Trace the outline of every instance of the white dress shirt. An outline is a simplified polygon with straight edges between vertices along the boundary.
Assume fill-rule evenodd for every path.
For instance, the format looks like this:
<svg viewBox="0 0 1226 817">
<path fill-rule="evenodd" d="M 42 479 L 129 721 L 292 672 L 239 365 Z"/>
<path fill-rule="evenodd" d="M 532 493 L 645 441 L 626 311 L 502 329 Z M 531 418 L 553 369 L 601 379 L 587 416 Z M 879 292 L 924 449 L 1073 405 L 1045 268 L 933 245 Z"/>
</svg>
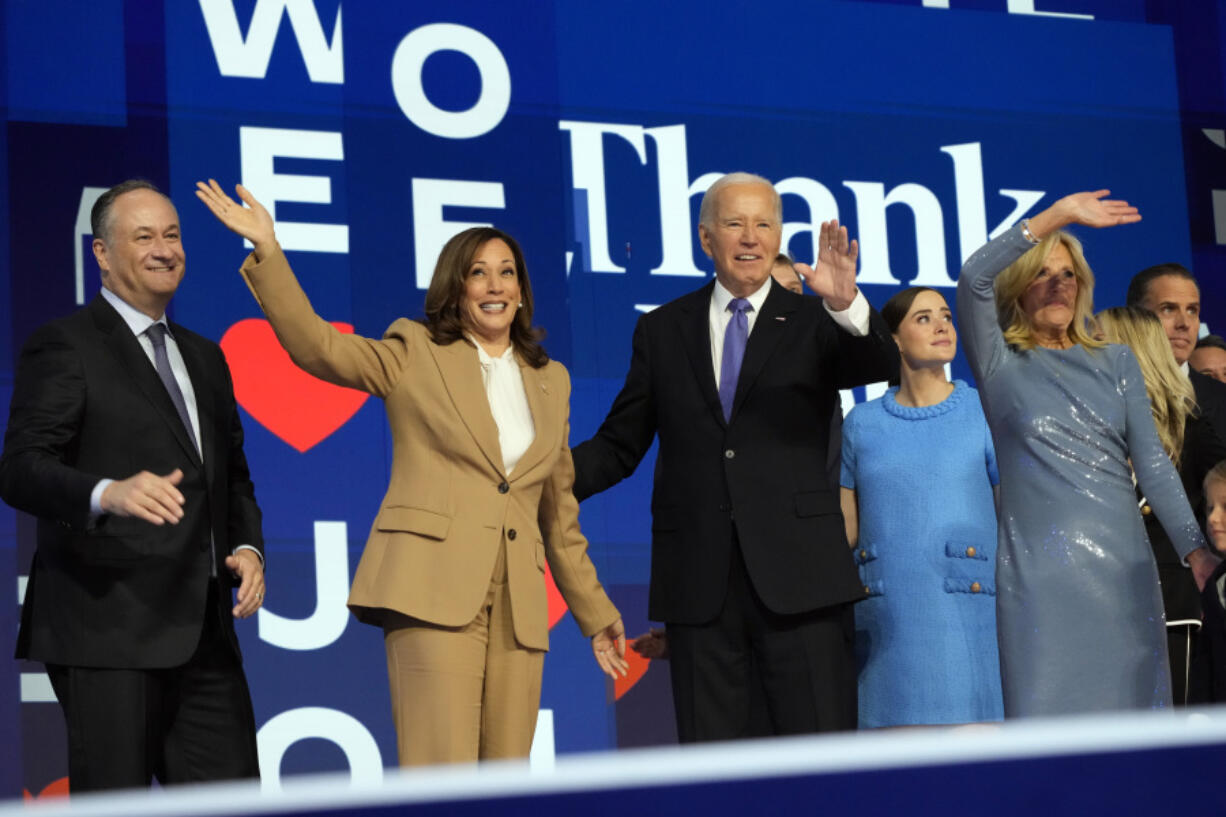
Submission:
<svg viewBox="0 0 1226 817">
<path fill-rule="evenodd" d="M 499 440 L 506 476 L 510 475 L 519 460 L 535 439 L 535 429 L 519 364 L 514 355 L 514 347 L 510 346 L 497 358 L 490 356 L 476 339 L 472 339 L 477 350 L 482 372 L 482 378 L 491 412 L 499 431 Z"/>
<path fill-rule="evenodd" d="M 711 351 L 717 391 L 720 385 L 722 356 L 725 333 L 732 314 L 727 308 L 734 296 L 717 279 L 714 284 L 709 311 L 709 320 Z M 847 309 L 840 311 L 832 310 L 823 302 L 827 312 L 841 328 L 856 337 L 868 336 L 869 329 L 870 307 L 860 290 Z M 749 335 L 752 333 L 758 314 L 769 293 L 772 280 L 769 276 L 760 288 L 746 297 L 753 309 L 746 313 Z"/>
</svg>

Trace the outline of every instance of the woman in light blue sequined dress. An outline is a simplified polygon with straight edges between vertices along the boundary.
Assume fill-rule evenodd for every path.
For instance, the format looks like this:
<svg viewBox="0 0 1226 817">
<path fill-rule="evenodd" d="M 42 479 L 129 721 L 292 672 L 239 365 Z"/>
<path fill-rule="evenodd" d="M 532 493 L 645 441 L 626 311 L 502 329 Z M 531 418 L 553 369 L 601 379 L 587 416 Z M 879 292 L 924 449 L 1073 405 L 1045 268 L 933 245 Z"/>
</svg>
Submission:
<svg viewBox="0 0 1226 817">
<path fill-rule="evenodd" d="M 957 291 L 958 316 L 995 444 L 1001 481 L 997 570 L 997 619 L 1005 714 L 1011 717 L 1170 706 L 1171 700 L 1161 597 L 1156 569 L 1135 499 L 1133 473 L 1174 544 L 1201 582 L 1214 569 L 1177 474 L 1158 439 L 1141 373 L 1129 348 L 1097 342 L 1086 329 L 1092 310 L 1093 277 L 1076 240 L 1060 229 L 1069 224 L 1104 227 L 1139 221 L 1138 210 L 1099 191 L 1068 196 L 979 249 L 964 265 Z"/>
</svg>

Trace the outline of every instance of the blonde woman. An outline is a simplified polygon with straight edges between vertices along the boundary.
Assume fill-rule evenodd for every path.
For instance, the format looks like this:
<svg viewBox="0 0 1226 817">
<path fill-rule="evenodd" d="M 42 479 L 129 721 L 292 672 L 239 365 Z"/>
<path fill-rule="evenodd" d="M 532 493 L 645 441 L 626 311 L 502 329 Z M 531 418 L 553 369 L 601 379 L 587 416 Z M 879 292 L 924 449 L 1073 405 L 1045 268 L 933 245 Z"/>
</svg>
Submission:
<svg viewBox="0 0 1226 817">
<path fill-rule="evenodd" d="M 1012 717 L 1171 706 L 1171 692 L 1157 573 L 1134 494 L 1132 471 L 1181 555 L 1203 581 L 1214 568 L 1178 477 L 1156 432 L 1140 370 L 1130 349 L 1097 341 L 1087 326 L 1092 313 L 1093 275 L 1076 240 L 1061 229 L 1070 223 L 1102 228 L 1140 221 L 1137 209 L 1101 190 L 1070 195 L 979 249 L 966 261 L 958 286 L 957 304 L 966 346 L 995 443 L 1001 481 L 997 565 L 997 616 L 1005 716 Z"/>
<path fill-rule="evenodd" d="M 1195 396 L 1191 383 L 1178 367 L 1159 319 L 1150 311 L 1137 307 L 1113 307 L 1102 311 L 1095 318 L 1103 340 L 1109 343 L 1126 345 L 1133 351 L 1143 376 L 1157 432 L 1164 449 L 1177 468 L 1180 464 L 1187 417 L 1196 409 Z"/>
<path fill-rule="evenodd" d="M 1192 507 L 1198 511 L 1202 504 L 1203 481 L 1215 464 L 1226 458 L 1226 449 L 1210 422 L 1198 413 L 1192 383 L 1179 368 L 1160 319 L 1150 310 L 1138 307 L 1116 307 L 1101 311 L 1096 319 L 1102 336 L 1107 342 L 1127 345 L 1137 357 L 1145 382 L 1158 435 L 1166 451 L 1177 468 Z M 1157 565 L 1165 614 L 1173 701 L 1177 705 L 1208 701 L 1208 681 L 1193 669 L 1193 658 L 1199 651 L 1202 611 L 1199 591 L 1187 567 L 1183 565 L 1162 527 L 1155 521 L 1148 501 L 1142 496 L 1141 505 L 1146 531 Z"/>
</svg>

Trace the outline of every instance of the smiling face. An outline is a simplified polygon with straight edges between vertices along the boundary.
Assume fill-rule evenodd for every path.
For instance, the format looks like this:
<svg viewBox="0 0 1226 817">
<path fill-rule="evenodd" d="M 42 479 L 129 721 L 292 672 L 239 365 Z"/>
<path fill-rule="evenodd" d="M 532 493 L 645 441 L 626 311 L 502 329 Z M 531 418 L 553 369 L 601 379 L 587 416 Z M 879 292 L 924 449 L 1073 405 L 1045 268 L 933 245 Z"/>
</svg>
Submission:
<svg viewBox="0 0 1226 817">
<path fill-rule="evenodd" d="M 152 190 L 138 189 L 120 195 L 112 202 L 109 219 L 109 235 L 96 237 L 93 242 L 93 250 L 102 273 L 102 284 L 140 312 L 156 319 L 162 316 L 184 275 L 185 263 L 177 213 L 168 198 Z"/>
<path fill-rule="evenodd" d="M 510 343 L 510 330 L 520 298 L 519 278 L 511 248 L 502 239 L 494 238 L 480 245 L 471 262 L 465 281 L 465 290 L 460 302 L 460 311 L 465 327 L 475 335 L 490 354 L 500 354 Z"/>
<path fill-rule="evenodd" d="M 729 184 L 717 191 L 712 224 L 699 224 L 699 236 L 704 252 L 713 259 L 717 280 L 736 297 L 746 297 L 757 291 L 771 274 L 771 269 L 780 247 L 782 227 L 776 208 L 776 200 L 773 188 L 759 183 Z"/>
<path fill-rule="evenodd" d="M 934 366 L 943 366 L 955 357 L 957 339 L 950 308 L 941 294 L 930 290 L 925 290 L 916 295 L 909 310 L 893 335 L 905 363 L 912 370 Z"/>
<path fill-rule="evenodd" d="M 1181 365 L 1189 359 L 1198 337 L 1200 325 L 1199 313 L 1200 307 L 1199 290 L 1195 282 L 1179 275 L 1162 275 L 1150 282 L 1141 305 L 1156 314 L 1162 323 L 1176 360 Z"/>
<path fill-rule="evenodd" d="M 1020 305 L 1036 335 L 1053 337 L 1066 335 L 1074 319 L 1078 285 L 1071 256 L 1063 243 L 1055 243 L 1037 274 L 1020 298 Z"/>
</svg>

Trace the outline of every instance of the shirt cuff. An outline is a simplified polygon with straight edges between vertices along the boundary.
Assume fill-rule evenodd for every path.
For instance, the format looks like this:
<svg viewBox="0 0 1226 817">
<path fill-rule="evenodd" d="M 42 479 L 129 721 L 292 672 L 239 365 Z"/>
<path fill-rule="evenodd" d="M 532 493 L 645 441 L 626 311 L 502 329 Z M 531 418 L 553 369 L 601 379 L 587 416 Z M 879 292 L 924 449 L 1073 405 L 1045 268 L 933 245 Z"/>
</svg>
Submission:
<svg viewBox="0 0 1226 817">
<path fill-rule="evenodd" d="M 102 495 L 107 487 L 115 481 L 113 479 L 106 478 L 99 480 L 92 491 L 90 497 L 90 522 L 105 513 L 102 507 L 101 502 Z"/>
<path fill-rule="evenodd" d="M 243 544 L 235 547 L 232 552 L 232 556 L 242 550 L 249 550 L 255 553 L 259 559 L 262 570 L 263 569 L 265 562 L 263 554 L 256 548 L 252 546 Z"/>
<path fill-rule="evenodd" d="M 869 334 L 870 316 L 870 307 L 862 291 L 857 290 L 857 294 L 847 309 L 840 311 L 833 310 L 823 300 L 823 305 L 827 312 L 839 326 L 849 333 L 857 337 L 864 337 Z"/>
</svg>

